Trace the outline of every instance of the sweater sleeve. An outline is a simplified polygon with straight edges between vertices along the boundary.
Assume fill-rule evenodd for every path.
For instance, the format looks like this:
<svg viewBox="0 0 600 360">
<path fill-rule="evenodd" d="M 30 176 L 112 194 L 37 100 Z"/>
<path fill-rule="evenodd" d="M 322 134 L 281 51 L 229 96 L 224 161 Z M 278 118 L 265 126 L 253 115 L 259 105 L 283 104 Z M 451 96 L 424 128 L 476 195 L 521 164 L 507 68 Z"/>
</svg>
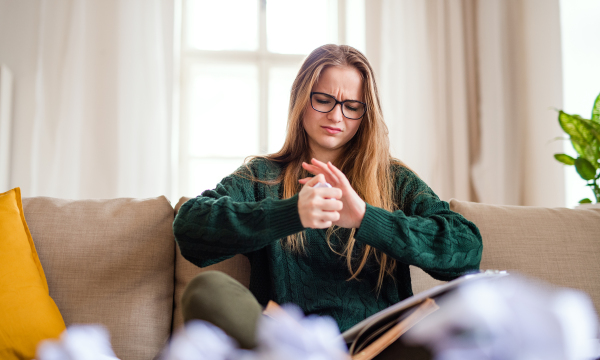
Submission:
<svg viewBox="0 0 600 360">
<path fill-rule="evenodd" d="M 448 203 L 440 200 L 436 194 L 420 179 L 408 169 L 402 168 L 397 171 L 396 199 L 403 209 L 392 212 L 367 204 L 365 215 L 354 237 L 359 241 L 372 246 L 403 263 L 419 267 L 436 279 L 446 281 L 479 269 L 482 252 L 482 238 L 476 225 L 457 213 L 451 211 Z"/>
<path fill-rule="evenodd" d="M 176 240 L 184 257 L 198 266 L 205 267 L 239 254 L 249 253 L 260 249 L 283 237 L 299 232 L 303 230 L 297 208 L 297 196 L 283 200 L 267 197 L 257 202 L 254 194 L 255 184 L 251 180 L 235 175 L 230 175 L 221 181 L 214 190 L 208 190 L 183 204 L 174 220 L 173 227 Z"/>
</svg>

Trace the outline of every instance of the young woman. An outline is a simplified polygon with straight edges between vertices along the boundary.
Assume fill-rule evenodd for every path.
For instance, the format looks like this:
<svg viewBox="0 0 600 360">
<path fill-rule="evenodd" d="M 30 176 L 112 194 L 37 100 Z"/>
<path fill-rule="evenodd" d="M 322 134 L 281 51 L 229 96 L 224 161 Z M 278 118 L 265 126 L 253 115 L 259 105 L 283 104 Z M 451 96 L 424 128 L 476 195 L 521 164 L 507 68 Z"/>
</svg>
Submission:
<svg viewBox="0 0 600 360">
<path fill-rule="evenodd" d="M 269 301 L 298 304 L 307 314 L 327 315 L 334 318 L 342 332 L 367 317 L 412 295 L 409 265 L 418 266 L 437 279 L 449 280 L 479 268 L 482 250 L 482 240 L 477 227 L 460 215 L 449 210 L 449 204 L 439 199 L 433 191 L 408 168 L 390 155 L 387 127 L 384 122 L 372 68 L 363 54 L 349 46 L 325 45 L 314 50 L 304 61 L 292 86 L 286 139 L 282 149 L 274 154 L 254 157 L 233 174 L 223 179 L 214 190 L 209 190 L 183 204 L 174 222 L 174 232 L 183 256 L 200 267 L 212 265 L 238 254 L 245 254 L 251 262 L 250 292 L 234 280 L 220 273 L 210 272 L 195 279 L 188 286 L 182 300 L 185 319 L 200 318 L 214 323 L 236 338 L 245 347 L 253 347 L 253 331 L 262 308 Z M 314 186 L 318 183 L 329 183 L 332 188 Z"/>
</svg>

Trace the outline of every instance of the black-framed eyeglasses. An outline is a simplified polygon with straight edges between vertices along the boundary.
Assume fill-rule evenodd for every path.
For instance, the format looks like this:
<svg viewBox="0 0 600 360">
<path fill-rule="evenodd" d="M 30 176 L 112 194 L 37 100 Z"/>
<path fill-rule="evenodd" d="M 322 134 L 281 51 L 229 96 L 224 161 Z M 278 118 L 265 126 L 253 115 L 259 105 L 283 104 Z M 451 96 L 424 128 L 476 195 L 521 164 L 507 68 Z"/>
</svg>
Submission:
<svg viewBox="0 0 600 360">
<path fill-rule="evenodd" d="M 339 101 L 331 95 L 319 92 L 310 92 L 311 100 L 311 105 L 314 110 L 323 113 L 327 113 L 333 110 L 337 104 L 341 105 L 342 114 L 348 119 L 357 120 L 364 116 L 367 107 L 365 103 L 355 100 L 351 100 Z"/>
</svg>

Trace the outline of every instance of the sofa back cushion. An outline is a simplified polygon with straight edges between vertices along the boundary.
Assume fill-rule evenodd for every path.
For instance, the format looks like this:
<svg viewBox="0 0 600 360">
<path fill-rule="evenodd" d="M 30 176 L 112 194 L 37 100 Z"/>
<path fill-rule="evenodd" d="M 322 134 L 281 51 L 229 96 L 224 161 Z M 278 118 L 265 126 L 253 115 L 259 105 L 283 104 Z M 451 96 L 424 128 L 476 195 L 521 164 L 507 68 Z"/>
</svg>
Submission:
<svg viewBox="0 0 600 360">
<path fill-rule="evenodd" d="M 483 249 L 481 269 L 496 269 L 516 272 L 543 280 L 555 285 L 583 290 L 591 296 L 597 310 L 600 310 L 600 209 L 578 209 L 491 205 L 451 200 L 450 205 L 452 210 L 458 212 L 476 224 L 481 232 L 483 240 Z"/>
<path fill-rule="evenodd" d="M 117 356 L 124 360 L 152 360 L 166 344 L 171 330 L 173 295 L 174 261 L 175 248 L 172 230 L 173 210 L 166 198 L 162 197 L 147 199 L 69 200 L 41 197 L 27 198 L 23 201 L 25 217 L 30 228 L 48 283 L 50 294 L 55 301 L 67 325 L 74 324 L 102 324 L 109 330 L 113 348 Z"/>
</svg>

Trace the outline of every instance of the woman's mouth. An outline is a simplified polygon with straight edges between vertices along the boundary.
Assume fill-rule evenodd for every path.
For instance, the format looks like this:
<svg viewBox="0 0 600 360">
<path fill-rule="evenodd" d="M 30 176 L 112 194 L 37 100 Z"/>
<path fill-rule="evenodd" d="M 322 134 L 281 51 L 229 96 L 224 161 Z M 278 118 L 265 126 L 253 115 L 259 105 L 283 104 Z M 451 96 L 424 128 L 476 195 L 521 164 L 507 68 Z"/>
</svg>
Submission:
<svg viewBox="0 0 600 360">
<path fill-rule="evenodd" d="M 323 128 L 330 134 L 335 134 L 341 132 L 342 130 L 338 128 L 326 126 L 320 126 Z"/>
</svg>

